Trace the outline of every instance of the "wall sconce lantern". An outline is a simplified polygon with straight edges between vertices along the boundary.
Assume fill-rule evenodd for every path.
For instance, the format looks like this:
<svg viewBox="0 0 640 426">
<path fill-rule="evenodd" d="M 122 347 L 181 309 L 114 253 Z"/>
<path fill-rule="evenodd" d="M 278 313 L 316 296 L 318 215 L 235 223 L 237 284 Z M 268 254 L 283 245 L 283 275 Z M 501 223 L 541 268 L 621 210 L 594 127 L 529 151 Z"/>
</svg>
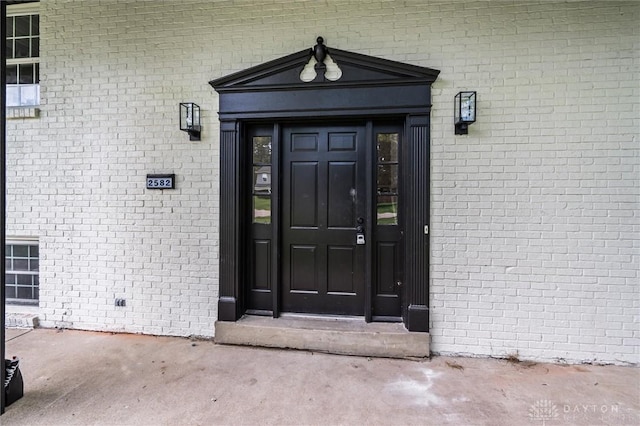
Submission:
<svg viewBox="0 0 640 426">
<path fill-rule="evenodd" d="M 188 132 L 191 141 L 200 141 L 201 128 L 200 111 L 200 107 L 194 103 L 180 103 L 180 130 Z"/>
<path fill-rule="evenodd" d="M 468 134 L 468 126 L 476 121 L 476 91 L 464 91 L 457 94 L 454 99 L 454 115 L 455 135 Z"/>
</svg>

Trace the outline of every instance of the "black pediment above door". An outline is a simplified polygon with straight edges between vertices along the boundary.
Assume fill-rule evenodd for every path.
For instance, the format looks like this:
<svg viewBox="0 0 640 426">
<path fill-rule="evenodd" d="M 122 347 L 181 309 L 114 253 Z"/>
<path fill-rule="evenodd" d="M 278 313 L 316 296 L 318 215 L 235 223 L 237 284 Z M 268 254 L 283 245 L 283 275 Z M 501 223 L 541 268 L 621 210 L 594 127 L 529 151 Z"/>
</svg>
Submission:
<svg viewBox="0 0 640 426">
<path fill-rule="evenodd" d="M 220 95 L 220 116 L 221 120 L 253 118 L 261 114 L 273 118 L 277 117 L 334 116 L 391 114 L 424 113 L 430 106 L 430 87 L 439 74 L 438 70 L 398 62 L 337 49 L 329 48 L 327 58 L 322 62 L 325 66 L 314 67 L 313 49 L 308 49 L 208 82 Z"/>
</svg>

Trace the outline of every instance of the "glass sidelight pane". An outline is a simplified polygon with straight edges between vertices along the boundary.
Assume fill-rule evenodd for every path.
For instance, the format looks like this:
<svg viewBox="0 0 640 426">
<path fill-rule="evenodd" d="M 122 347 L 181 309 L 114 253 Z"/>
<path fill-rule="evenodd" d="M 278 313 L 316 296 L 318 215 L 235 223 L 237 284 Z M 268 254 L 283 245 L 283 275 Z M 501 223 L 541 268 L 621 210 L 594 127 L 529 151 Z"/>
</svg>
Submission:
<svg viewBox="0 0 640 426">
<path fill-rule="evenodd" d="M 376 133 L 377 151 L 377 165 L 376 176 L 377 188 L 377 225 L 398 225 L 399 163 L 399 133 Z"/>
<path fill-rule="evenodd" d="M 256 194 L 266 195 L 271 194 L 271 166 L 253 166 L 253 172 L 254 180 L 253 178 L 254 187 L 253 192 Z"/>
<path fill-rule="evenodd" d="M 398 141 L 399 137 L 398 133 L 379 133 L 377 136 L 377 144 L 378 162 L 398 162 Z"/>
<path fill-rule="evenodd" d="M 254 136 L 252 139 L 252 161 L 253 165 L 252 170 L 253 214 L 253 223 L 271 224 L 271 194 L 272 190 L 271 183 L 271 170 L 272 140 L 271 136 Z"/>
<path fill-rule="evenodd" d="M 256 223 L 268 224 L 271 223 L 271 197 L 268 195 L 253 195 L 253 222 Z"/>
<path fill-rule="evenodd" d="M 256 136 L 252 138 L 253 144 L 253 164 L 271 164 L 271 136 Z"/>
<path fill-rule="evenodd" d="M 398 225 L 398 196 L 383 195 L 377 197 L 377 225 Z"/>
<path fill-rule="evenodd" d="M 377 183 L 377 190 L 378 194 L 394 194 L 394 195 L 398 193 L 398 164 L 386 164 L 378 166 Z"/>
</svg>

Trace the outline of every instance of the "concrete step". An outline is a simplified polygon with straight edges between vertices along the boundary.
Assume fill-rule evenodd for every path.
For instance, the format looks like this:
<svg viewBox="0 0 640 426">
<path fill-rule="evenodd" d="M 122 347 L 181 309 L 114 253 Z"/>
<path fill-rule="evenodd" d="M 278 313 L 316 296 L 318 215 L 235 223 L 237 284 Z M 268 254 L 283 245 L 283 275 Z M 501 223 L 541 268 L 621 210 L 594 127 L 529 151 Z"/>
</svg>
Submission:
<svg viewBox="0 0 640 426">
<path fill-rule="evenodd" d="M 225 344 L 279 348 L 288 348 L 338 354 L 389 358 L 430 357 L 429 333 L 408 332 L 402 323 L 366 323 L 363 318 L 314 316 L 289 314 L 275 319 L 271 317 L 246 315 L 237 322 L 216 321 L 215 343 Z"/>
</svg>

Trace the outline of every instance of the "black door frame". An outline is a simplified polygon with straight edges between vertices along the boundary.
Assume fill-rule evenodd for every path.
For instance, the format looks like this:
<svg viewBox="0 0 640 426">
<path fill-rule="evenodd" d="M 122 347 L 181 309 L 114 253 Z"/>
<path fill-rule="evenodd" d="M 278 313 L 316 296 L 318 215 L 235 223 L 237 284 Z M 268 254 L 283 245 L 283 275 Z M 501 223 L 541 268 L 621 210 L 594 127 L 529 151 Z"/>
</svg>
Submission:
<svg viewBox="0 0 640 426">
<path fill-rule="evenodd" d="M 403 155 L 404 227 L 404 284 L 403 321 L 409 331 L 425 332 L 429 330 L 429 242 L 428 235 L 429 213 L 429 139 L 431 86 L 440 71 L 330 48 L 331 59 L 341 67 L 343 75 L 339 81 L 327 81 L 322 74 L 312 82 L 304 83 L 299 80 L 300 73 L 311 57 L 312 51 L 306 50 L 209 82 L 219 94 L 220 150 L 220 261 L 218 321 L 238 321 L 246 311 L 243 296 L 247 257 L 245 240 L 247 231 L 243 213 L 247 199 L 245 178 L 247 145 L 244 141 L 244 123 L 261 121 L 266 122 L 313 119 L 339 120 L 344 119 L 400 119 L 404 121 L 405 151 Z M 370 296 L 364 303 L 371 304 Z"/>
</svg>

